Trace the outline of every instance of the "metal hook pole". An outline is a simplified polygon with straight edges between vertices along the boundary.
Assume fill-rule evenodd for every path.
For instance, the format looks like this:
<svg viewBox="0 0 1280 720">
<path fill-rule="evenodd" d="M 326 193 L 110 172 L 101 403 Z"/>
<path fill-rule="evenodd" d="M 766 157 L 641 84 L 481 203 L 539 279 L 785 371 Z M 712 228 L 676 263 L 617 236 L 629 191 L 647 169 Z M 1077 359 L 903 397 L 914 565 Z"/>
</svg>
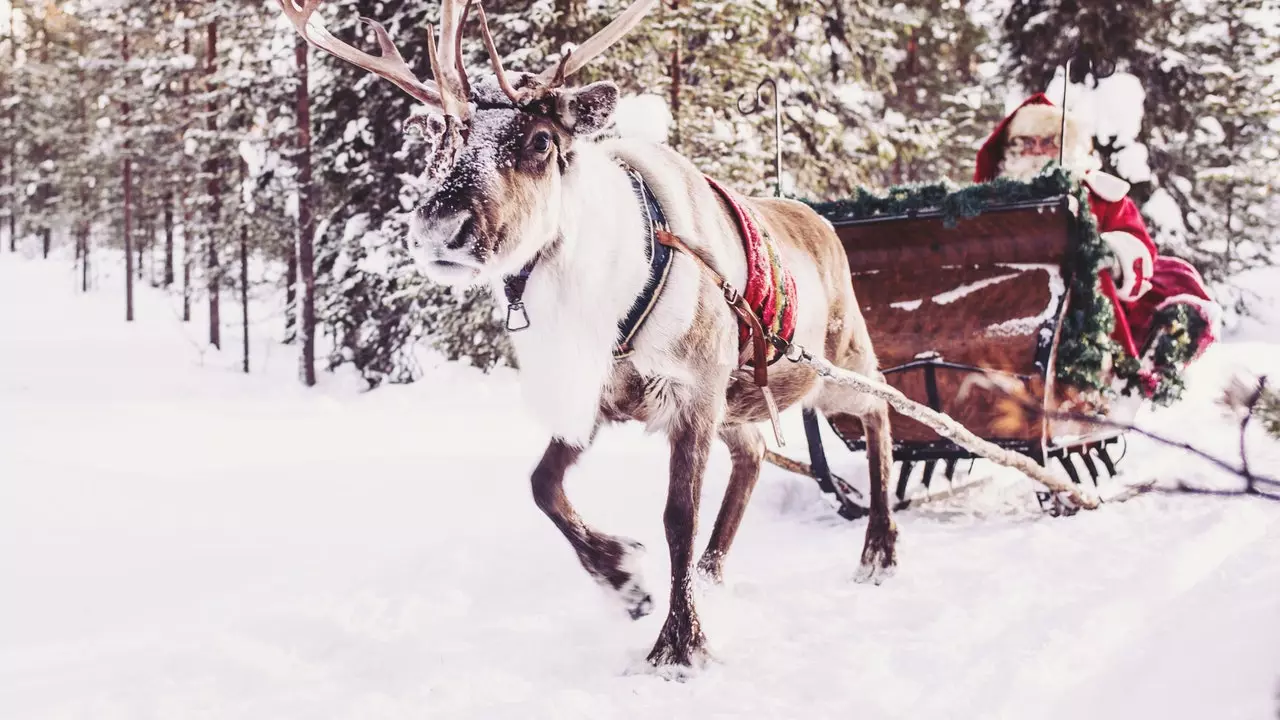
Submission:
<svg viewBox="0 0 1280 720">
<path fill-rule="evenodd" d="M 1074 58 L 1068 58 L 1064 66 L 1064 84 L 1062 106 L 1062 113 L 1059 140 L 1059 168 L 1064 165 L 1066 139 L 1065 134 L 1065 129 L 1067 110 L 1067 100 L 1071 77 L 1070 70 Z"/>
<path fill-rule="evenodd" d="M 763 93 L 766 86 L 770 87 L 773 97 L 774 110 L 775 168 L 775 196 L 782 197 L 782 129 L 780 96 L 776 81 L 772 78 L 764 78 L 757 86 L 754 93 L 754 101 L 749 107 L 744 107 L 743 102 L 748 98 L 748 94 L 740 95 L 737 101 L 737 108 L 740 113 L 748 115 L 762 111 L 764 107 Z"/>
</svg>

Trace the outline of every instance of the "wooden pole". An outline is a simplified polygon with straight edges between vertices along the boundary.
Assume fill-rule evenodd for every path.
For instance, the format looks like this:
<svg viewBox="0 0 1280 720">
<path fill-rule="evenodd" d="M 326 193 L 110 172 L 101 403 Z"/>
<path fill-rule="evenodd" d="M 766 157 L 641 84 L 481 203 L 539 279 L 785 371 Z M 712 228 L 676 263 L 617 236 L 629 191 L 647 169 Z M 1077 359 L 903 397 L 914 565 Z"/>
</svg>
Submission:
<svg viewBox="0 0 1280 720">
<path fill-rule="evenodd" d="M 804 352 L 799 361 L 814 368 L 819 375 L 839 384 L 849 386 L 884 400 L 898 412 L 925 425 L 943 437 L 995 463 L 1013 468 L 1044 485 L 1056 493 L 1065 494 L 1080 507 L 1087 509 L 1097 509 L 1098 499 L 1083 493 L 1073 484 L 1064 482 L 1028 456 L 1002 448 L 977 436 L 951 417 L 909 399 L 895 388 L 850 370 L 836 367 L 824 359 L 813 357 Z"/>
</svg>

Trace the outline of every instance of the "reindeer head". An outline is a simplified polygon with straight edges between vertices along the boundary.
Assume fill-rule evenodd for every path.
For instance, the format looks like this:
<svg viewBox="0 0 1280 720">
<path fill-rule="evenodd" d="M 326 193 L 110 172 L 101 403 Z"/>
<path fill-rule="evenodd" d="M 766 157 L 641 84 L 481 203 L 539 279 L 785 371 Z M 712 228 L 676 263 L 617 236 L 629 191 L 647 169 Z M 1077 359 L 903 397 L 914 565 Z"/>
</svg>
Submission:
<svg viewBox="0 0 1280 720">
<path fill-rule="evenodd" d="M 420 81 L 410 70 L 381 24 L 362 18 L 375 31 L 382 55 L 371 56 L 339 41 L 311 18 L 321 0 L 278 0 L 299 33 L 313 45 L 393 82 L 428 107 L 428 113 L 408 121 L 427 139 L 428 194 L 411 216 L 409 240 L 414 258 L 427 276 L 439 282 L 458 285 L 475 284 L 513 273 L 559 236 L 563 176 L 569 167 L 574 139 L 602 130 L 612 115 L 619 92 L 614 84 L 603 82 L 576 89 L 564 88 L 565 78 L 583 67 L 633 28 L 658 0 L 638 0 L 601 31 L 542 74 L 508 74 L 503 69 L 481 5 L 473 0 L 460 7 L 456 0 L 444 0 L 438 48 L 428 28 L 428 49 L 434 81 Z M 478 7 L 482 32 L 494 72 L 472 86 L 464 70 L 458 47 L 471 5 Z"/>
</svg>

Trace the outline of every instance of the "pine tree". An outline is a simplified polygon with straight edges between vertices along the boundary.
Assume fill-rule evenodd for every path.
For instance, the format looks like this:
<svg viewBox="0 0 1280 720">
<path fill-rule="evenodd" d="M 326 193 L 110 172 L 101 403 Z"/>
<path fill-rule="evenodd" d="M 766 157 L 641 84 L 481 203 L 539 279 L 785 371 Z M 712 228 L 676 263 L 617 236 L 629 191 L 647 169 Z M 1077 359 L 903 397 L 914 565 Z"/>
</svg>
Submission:
<svg viewBox="0 0 1280 720">
<path fill-rule="evenodd" d="M 504 331 L 491 306 L 472 315 L 476 322 L 458 328 L 455 310 L 460 302 L 485 304 L 472 295 L 457 299 L 452 291 L 429 283 L 414 267 L 403 245 L 408 214 L 416 203 L 411 180 L 422 169 L 421 149 L 401 132 L 401 122 L 412 114 L 414 101 L 391 84 L 360 69 L 321 53 L 314 53 L 315 65 L 325 65 L 332 78 L 313 98 L 314 152 L 318 188 L 317 271 L 317 314 L 335 341 L 328 367 L 351 363 L 372 387 L 385 381 L 406 383 L 418 375 L 412 351 L 415 341 L 429 336 L 453 359 L 466 356 L 479 365 L 509 356 Z M 425 26 L 437 22 L 438 7 L 404 2 L 363 3 L 349 0 L 324 8 L 327 26 L 337 36 L 358 47 L 372 47 L 372 38 L 357 20 L 361 14 L 380 19 L 422 78 L 429 74 L 425 66 Z M 467 57 L 478 60 L 482 51 L 472 32 Z M 474 73 L 487 66 L 487 59 L 470 63 Z"/>
<path fill-rule="evenodd" d="M 1273 261 L 1271 237 L 1274 231 L 1275 203 L 1267 189 L 1275 183 L 1274 161 L 1278 151 L 1270 125 L 1277 119 L 1278 90 L 1269 73 L 1277 60 L 1275 14 L 1280 6 L 1275 0 L 1216 0 L 1195 4 L 1148 0 L 1119 4 L 1099 1 L 1015 0 L 1003 20 L 1009 44 L 1008 68 L 1026 89 L 1042 89 L 1066 57 L 1075 49 L 1138 77 L 1145 93 L 1143 123 L 1134 145 L 1147 151 L 1151 177 L 1136 177 L 1131 194 L 1141 205 L 1163 250 L 1191 259 L 1210 279 L 1221 280 L 1254 263 Z M 1097 138 L 1105 169 L 1119 172 L 1115 156 L 1123 149 L 1106 138 Z"/>
<path fill-rule="evenodd" d="M 899 184 L 905 182 L 933 182 L 943 177 L 965 182 L 972 172 L 974 150 L 1004 114 L 991 79 L 982 72 L 995 62 L 997 48 L 988 31 L 960 0 L 919 0 L 908 4 L 910 12 L 901 24 L 895 25 L 895 45 L 902 53 L 892 72 L 892 88 L 883 98 L 886 138 L 893 148 L 893 158 L 879 184 Z"/>
<path fill-rule="evenodd" d="M 1167 228 L 1171 240 L 1185 245 L 1191 257 L 1213 279 L 1227 278 L 1250 266 L 1275 263 L 1276 233 L 1280 226 L 1272 190 L 1280 180 L 1276 164 L 1280 157 L 1280 142 L 1274 134 L 1280 119 L 1280 88 L 1270 70 L 1280 61 L 1280 37 L 1273 19 L 1280 7 L 1274 0 L 1213 0 L 1190 12 L 1197 29 L 1187 47 L 1187 55 L 1196 58 L 1197 82 L 1194 109 L 1195 127 L 1180 140 L 1180 164 L 1187 172 L 1170 174 L 1174 189 L 1188 188 L 1182 198 L 1185 236 L 1178 237 L 1180 228 Z"/>
</svg>

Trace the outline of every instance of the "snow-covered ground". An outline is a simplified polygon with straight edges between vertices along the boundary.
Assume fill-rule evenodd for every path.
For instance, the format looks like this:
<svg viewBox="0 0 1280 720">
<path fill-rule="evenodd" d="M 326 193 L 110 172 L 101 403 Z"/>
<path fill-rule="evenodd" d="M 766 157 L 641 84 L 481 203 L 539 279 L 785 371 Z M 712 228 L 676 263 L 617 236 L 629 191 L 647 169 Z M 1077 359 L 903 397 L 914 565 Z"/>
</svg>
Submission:
<svg viewBox="0 0 1280 720">
<path fill-rule="evenodd" d="M 311 391 L 292 382 L 292 350 L 258 343 L 254 375 L 236 373 L 238 335 L 229 331 L 226 352 L 201 352 L 200 325 L 182 327 L 163 293 L 140 289 L 138 323 L 124 324 L 122 293 L 112 283 L 80 296 L 66 262 L 0 255 L 0 718 L 35 718 L 712 718 L 1272 718 L 1280 711 L 1280 502 L 1152 494 L 1063 520 L 1041 516 L 1025 482 L 1005 475 L 967 495 L 901 513 L 900 573 L 880 588 L 852 583 L 865 525 L 837 519 L 809 481 L 767 468 L 728 564 L 726 586 L 700 590 L 701 615 L 718 662 L 686 683 L 667 682 L 642 668 L 664 613 L 666 555 L 661 524 L 666 456 L 664 441 L 628 427 L 607 431 L 569 479 L 569 493 L 590 523 L 647 544 L 644 570 L 660 608 L 631 623 L 580 569 L 567 544 L 533 505 L 526 480 L 546 438 L 519 405 L 514 376 L 437 363 L 421 383 L 363 394 L 333 377 Z M 1147 414 L 1141 422 L 1229 456 L 1238 442 L 1212 402 L 1233 366 L 1280 375 L 1280 317 L 1213 349 L 1195 369 L 1188 399 L 1171 410 Z M 1126 478 L 1228 482 L 1191 457 L 1135 438 L 1122 465 Z M 727 452 L 715 448 L 703 508 L 704 539 L 728 474 Z M 1259 434 L 1249 437 L 1256 466 L 1280 473 L 1280 448 Z M 788 412 L 789 453 L 803 457 L 798 417 Z M 856 477 L 860 460 L 839 452 L 838 471 Z M 1256 283 L 1275 297 L 1280 274 Z"/>
</svg>

